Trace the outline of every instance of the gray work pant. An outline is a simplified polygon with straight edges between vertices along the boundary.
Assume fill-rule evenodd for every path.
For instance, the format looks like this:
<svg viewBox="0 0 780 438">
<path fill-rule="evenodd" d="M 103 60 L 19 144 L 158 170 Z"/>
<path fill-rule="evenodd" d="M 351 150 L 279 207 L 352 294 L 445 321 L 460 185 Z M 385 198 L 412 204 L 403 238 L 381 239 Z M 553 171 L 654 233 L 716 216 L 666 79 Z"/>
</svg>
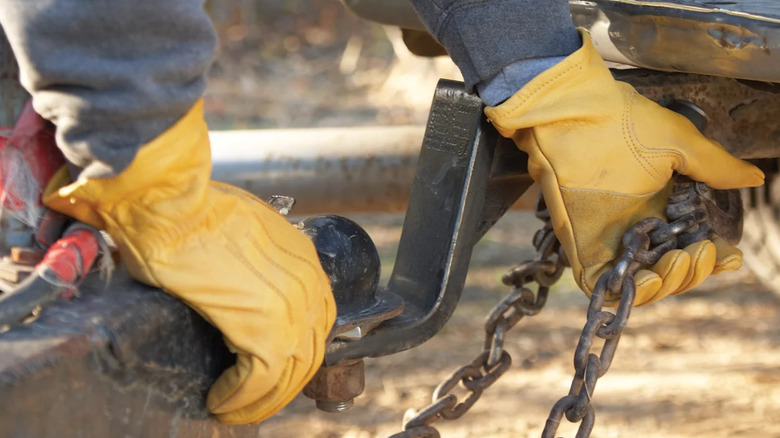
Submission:
<svg viewBox="0 0 780 438">
<path fill-rule="evenodd" d="M 0 0 L 0 23 L 7 36 L 19 64 L 21 83 L 32 96 L 35 110 L 57 126 L 57 142 L 69 161 L 82 168 L 89 176 L 105 176 L 122 171 L 133 159 L 138 148 L 164 131 L 182 116 L 204 94 L 205 74 L 216 50 L 216 36 L 210 21 L 203 9 L 203 0 Z"/>
</svg>

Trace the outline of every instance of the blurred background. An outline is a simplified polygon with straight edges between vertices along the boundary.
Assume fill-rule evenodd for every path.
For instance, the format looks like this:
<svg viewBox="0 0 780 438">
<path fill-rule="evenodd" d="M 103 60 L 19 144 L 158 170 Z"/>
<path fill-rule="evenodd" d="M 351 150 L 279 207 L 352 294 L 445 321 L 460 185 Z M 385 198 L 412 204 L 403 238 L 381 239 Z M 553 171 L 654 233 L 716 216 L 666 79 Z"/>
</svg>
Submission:
<svg viewBox="0 0 780 438">
<path fill-rule="evenodd" d="M 417 59 L 404 48 L 399 31 L 363 21 L 349 14 L 337 0 L 220 0 L 208 6 L 220 33 L 220 53 L 211 71 L 205 109 L 212 130 L 236 129 L 424 124 L 436 81 L 441 77 L 459 79 L 458 71 L 448 59 Z M 780 301 L 745 270 L 713 278 L 695 291 L 634 310 L 610 372 L 598 383 L 595 399 L 597 419 L 594 437 L 720 437 L 763 436 L 780 437 Z M 313 402 L 302 396 L 260 428 L 260 437 L 383 438 L 399 430 L 405 409 L 425 407 L 435 386 L 456 368 L 468 362 L 481 351 L 483 319 L 492 307 L 509 291 L 499 280 L 508 268 L 533 256 L 530 239 L 539 224 L 530 213 L 516 212 L 507 216 L 477 245 L 463 298 L 451 321 L 433 340 L 414 350 L 389 357 L 367 360 L 367 389 L 350 412 L 337 415 L 316 411 Z M 573 372 L 572 355 L 585 319 L 586 299 L 567 274 L 553 292 L 546 309 L 538 316 L 524 320 L 508 334 L 507 349 L 514 358 L 512 368 L 460 421 L 437 423 L 444 437 L 538 437 L 553 403 L 567 392 Z M 380 249 L 385 279 L 390 274 L 403 219 L 401 215 L 350 216 L 365 227 Z M 564 424 L 560 434 L 574 436 L 574 429 Z"/>
<path fill-rule="evenodd" d="M 219 53 L 210 73 L 206 102 L 207 118 L 212 129 L 232 129 L 417 124 L 424 124 L 436 81 L 441 77 L 460 79 L 459 71 L 448 58 L 424 59 L 410 54 L 401 40 L 400 30 L 364 21 L 353 15 L 337 0 L 211 0 L 207 5 L 220 35 Z"/>
</svg>

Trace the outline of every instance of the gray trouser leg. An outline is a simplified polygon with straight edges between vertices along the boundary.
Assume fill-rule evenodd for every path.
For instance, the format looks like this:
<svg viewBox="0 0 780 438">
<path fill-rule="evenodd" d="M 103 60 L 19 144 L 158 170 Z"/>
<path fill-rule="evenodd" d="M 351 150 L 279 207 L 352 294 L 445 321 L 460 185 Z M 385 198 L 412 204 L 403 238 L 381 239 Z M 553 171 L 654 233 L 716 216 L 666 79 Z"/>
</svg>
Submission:
<svg viewBox="0 0 780 438">
<path fill-rule="evenodd" d="M 19 63 L 21 83 L 31 93 L 35 109 L 57 126 L 57 142 L 69 160 L 92 176 L 105 176 L 120 172 L 132 161 L 138 148 L 163 132 L 189 110 L 205 90 L 205 74 L 213 57 L 216 45 L 216 36 L 210 21 L 203 9 L 203 0 L 0 0 L 0 22 Z"/>
<path fill-rule="evenodd" d="M 566 56 L 577 50 L 582 43 L 572 21 L 567 0 L 411 0 L 416 11 L 428 29 L 446 49 L 463 74 L 468 88 L 492 78 L 510 64 L 528 60 Z"/>
</svg>

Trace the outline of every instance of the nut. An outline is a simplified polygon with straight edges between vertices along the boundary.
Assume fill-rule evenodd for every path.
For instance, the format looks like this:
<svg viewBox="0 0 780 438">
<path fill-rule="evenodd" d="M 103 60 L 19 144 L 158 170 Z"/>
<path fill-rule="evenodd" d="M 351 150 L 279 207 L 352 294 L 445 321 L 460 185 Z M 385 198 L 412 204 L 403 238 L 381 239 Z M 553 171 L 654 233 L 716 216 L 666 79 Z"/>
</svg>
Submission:
<svg viewBox="0 0 780 438">
<path fill-rule="evenodd" d="M 354 360 L 327 367 L 322 366 L 303 390 L 304 395 L 316 401 L 319 409 L 329 412 L 342 412 L 351 407 L 353 400 L 363 392 L 365 385 L 365 368 L 363 360 Z"/>
</svg>

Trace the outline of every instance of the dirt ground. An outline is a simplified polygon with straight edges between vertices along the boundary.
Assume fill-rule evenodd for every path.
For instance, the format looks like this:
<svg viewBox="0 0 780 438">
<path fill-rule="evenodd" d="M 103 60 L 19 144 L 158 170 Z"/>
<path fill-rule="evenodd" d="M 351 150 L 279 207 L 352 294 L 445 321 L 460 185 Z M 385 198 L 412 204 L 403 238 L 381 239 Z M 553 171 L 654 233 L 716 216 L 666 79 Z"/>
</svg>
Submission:
<svg viewBox="0 0 780 438">
<path fill-rule="evenodd" d="M 756 283 L 747 270 L 713 277 L 704 285 L 682 296 L 668 298 L 649 306 L 634 309 L 610 370 L 598 383 L 594 397 L 597 416 L 593 437 L 780 437 L 780 298 Z M 302 396 L 261 428 L 261 436 L 275 437 L 356 438 L 385 437 L 399 430 L 405 409 L 426 406 L 437 383 L 481 351 L 483 317 L 509 290 L 500 283 L 500 276 L 514 264 L 532 255 L 529 239 L 537 223 L 529 213 L 513 213 L 501 220 L 477 246 L 462 299 L 452 319 L 438 335 L 421 347 L 396 355 L 367 361 L 367 389 L 349 413 L 329 414 L 317 411 L 313 402 Z M 586 300 L 567 275 L 552 292 L 548 305 L 539 315 L 523 320 L 509 334 L 506 348 L 513 358 L 513 366 L 495 385 L 488 389 L 474 408 L 458 421 L 436 423 L 444 438 L 480 437 L 484 438 L 539 437 L 552 404 L 567 392 L 571 380 L 573 351 L 585 319 Z M 377 242 L 383 261 L 383 276 L 390 273 L 402 217 L 358 217 Z M 565 421 L 559 432 L 561 436 L 574 436 L 575 430 Z"/>
</svg>

